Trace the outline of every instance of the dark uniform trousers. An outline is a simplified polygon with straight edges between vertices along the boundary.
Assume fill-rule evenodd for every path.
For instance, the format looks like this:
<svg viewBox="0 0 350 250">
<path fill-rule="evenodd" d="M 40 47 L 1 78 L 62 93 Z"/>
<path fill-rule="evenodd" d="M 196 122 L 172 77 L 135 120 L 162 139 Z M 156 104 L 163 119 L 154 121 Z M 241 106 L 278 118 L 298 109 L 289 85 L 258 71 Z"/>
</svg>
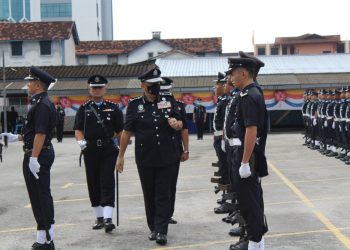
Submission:
<svg viewBox="0 0 350 250">
<path fill-rule="evenodd" d="M 30 154 L 25 154 L 23 161 L 23 173 L 31 204 L 34 216 L 37 223 L 37 230 L 42 230 L 49 229 L 51 224 L 54 224 L 54 211 L 53 200 L 51 195 L 50 184 L 50 173 L 51 167 L 54 161 L 55 154 L 53 149 L 51 145 L 51 149 L 43 149 L 38 157 L 38 161 L 40 165 L 40 172 L 38 173 L 39 179 L 37 180 L 31 172 L 29 168 L 29 164 Z M 39 189 L 37 185 L 41 186 Z"/>
<path fill-rule="evenodd" d="M 87 141 L 87 147 L 84 151 L 84 159 L 86 171 L 87 182 L 89 195 L 92 207 L 101 206 L 103 207 L 106 206 L 114 207 L 115 199 L 115 175 L 110 173 L 114 172 L 118 151 L 111 139 L 109 140 L 106 139 L 102 145 L 98 147 L 96 140 Z"/>
<path fill-rule="evenodd" d="M 239 168 L 241 164 L 243 153 L 242 147 L 234 146 L 234 161 L 235 169 L 237 169 L 238 175 L 238 181 L 237 185 L 238 191 L 238 200 L 240 204 L 240 210 L 243 217 L 246 223 L 246 228 L 248 239 L 255 242 L 260 242 L 264 234 L 267 230 L 267 226 L 265 222 L 264 210 L 263 193 L 259 177 L 255 174 L 252 168 L 252 175 L 247 178 L 240 178 L 239 173 Z M 254 165 L 254 154 L 253 152 L 249 165 L 250 163 L 251 169 Z"/>
<path fill-rule="evenodd" d="M 202 139 L 203 137 L 204 121 L 205 120 L 198 119 L 196 120 L 195 121 L 197 129 L 197 139 Z"/>
<path fill-rule="evenodd" d="M 175 163 L 165 166 L 149 166 L 137 165 L 138 171 L 140 177 L 144 198 L 147 221 L 148 226 L 151 231 L 155 231 L 162 234 L 167 234 L 168 228 L 168 221 L 170 217 L 170 213 L 172 205 L 171 198 L 171 188 L 173 184 L 174 177 L 178 171 L 179 163 L 175 162 Z"/>
<path fill-rule="evenodd" d="M 221 178 L 226 182 L 229 182 L 228 167 L 227 158 L 226 153 L 222 150 L 221 146 L 222 140 L 222 136 L 214 136 L 214 141 L 213 145 L 217 155 L 219 162 L 219 173 L 221 174 Z"/>
<path fill-rule="evenodd" d="M 62 141 L 63 137 L 64 122 L 60 123 L 62 122 L 58 122 L 56 125 L 56 131 L 57 139 L 58 141 Z"/>
<path fill-rule="evenodd" d="M 173 173 L 172 177 L 171 186 L 171 205 L 170 214 L 169 218 L 171 218 L 173 216 L 175 208 L 176 192 L 177 182 L 179 173 L 180 165 L 181 161 L 179 160 L 176 164 L 176 168 Z M 182 144 L 179 148 L 180 155 L 182 155 L 183 151 Z"/>
<path fill-rule="evenodd" d="M 228 169 L 229 179 L 233 192 L 237 192 L 238 188 L 237 188 L 239 176 L 239 171 L 240 161 L 237 169 L 237 166 L 238 162 L 236 161 L 235 156 L 235 146 L 230 146 L 228 142 L 226 140 L 226 148 L 225 146 L 226 152 L 228 165 Z"/>
</svg>

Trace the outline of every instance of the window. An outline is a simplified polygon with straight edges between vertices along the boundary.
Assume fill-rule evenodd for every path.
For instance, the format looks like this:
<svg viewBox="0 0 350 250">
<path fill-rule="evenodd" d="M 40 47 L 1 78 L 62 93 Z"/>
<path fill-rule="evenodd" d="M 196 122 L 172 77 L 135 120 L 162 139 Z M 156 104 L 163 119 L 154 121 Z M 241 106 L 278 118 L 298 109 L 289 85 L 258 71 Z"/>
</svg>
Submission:
<svg viewBox="0 0 350 250">
<path fill-rule="evenodd" d="M 118 64 L 118 56 L 116 55 L 109 55 L 108 58 L 108 64 L 110 65 L 114 64 Z"/>
<path fill-rule="evenodd" d="M 291 55 L 295 54 L 295 50 L 294 46 L 291 46 L 290 49 L 290 53 Z"/>
<path fill-rule="evenodd" d="M 278 52 L 278 47 L 272 47 L 271 50 L 271 55 L 278 55 L 279 53 L 278 54 L 279 50 Z"/>
<path fill-rule="evenodd" d="M 72 6 L 71 2 L 67 2 L 69 3 L 41 3 L 41 18 L 45 18 L 62 17 L 72 17 Z"/>
<path fill-rule="evenodd" d="M 337 53 L 344 53 L 345 51 L 344 43 L 341 43 L 337 44 Z"/>
<path fill-rule="evenodd" d="M 40 41 L 40 54 L 43 55 L 51 55 L 51 41 Z"/>
<path fill-rule="evenodd" d="M 148 58 L 153 58 L 153 52 L 148 52 Z"/>
<path fill-rule="evenodd" d="M 266 49 L 264 47 L 260 47 L 259 49 L 258 47 L 258 55 L 266 55 Z"/>
<path fill-rule="evenodd" d="M 282 46 L 282 53 L 283 55 L 287 55 L 288 53 L 288 47 L 286 46 Z"/>
<path fill-rule="evenodd" d="M 22 56 L 23 54 L 23 42 L 21 41 L 17 41 L 19 42 L 11 42 L 12 57 L 13 56 Z"/>
<path fill-rule="evenodd" d="M 331 53 L 331 51 L 323 51 L 322 53 L 326 54 Z"/>
<path fill-rule="evenodd" d="M 88 65 L 88 56 L 79 56 L 78 59 L 78 65 Z"/>
</svg>

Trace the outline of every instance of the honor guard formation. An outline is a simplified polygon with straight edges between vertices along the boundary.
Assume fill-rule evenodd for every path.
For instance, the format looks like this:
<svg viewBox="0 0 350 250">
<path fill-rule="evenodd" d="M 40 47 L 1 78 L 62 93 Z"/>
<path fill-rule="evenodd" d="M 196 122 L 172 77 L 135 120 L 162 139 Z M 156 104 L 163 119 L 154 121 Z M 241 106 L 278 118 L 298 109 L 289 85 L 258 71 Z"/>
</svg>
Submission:
<svg viewBox="0 0 350 250">
<path fill-rule="evenodd" d="M 162 77 L 159 67 L 153 67 L 138 77 L 143 94 L 130 100 L 126 110 L 125 119 L 118 105 L 105 99 L 109 82 L 103 75 L 93 75 L 87 80 L 89 100 L 80 106 L 76 114 L 74 125 L 75 137 L 80 150 L 80 160 L 84 160 L 88 194 L 94 218 L 91 218 L 92 228 L 97 233 L 103 228 L 106 234 L 111 232 L 119 225 L 118 175 L 128 168 L 124 163 L 125 152 L 132 136 L 134 135 L 135 161 L 142 188 L 148 230 L 144 237 L 161 245 L 166 245 L 168 241 L 168 224 L 177 224 L 174 214 L 177 182 L 181 163 L 189 159 L 189 134 L 186 119 L 185 104 L 175 99 L 172 93 L 173 80 L 167 77 Z M 239 241 L 231 245 L 229 249 L 243 249 L 260 250 L 264 249 L 264 235 L 268 230 L 265 214 L 261 178 L 268 175 L 265 148 L 267 133 L 267 113 L 262 90 L 256 80 L 259 69 L 264 66 L 263 62 L 240 51 L 240 56 L 228 59 L 228 69 L 224 74 L 220 72 L 214 86 L 218 101 L 213 121 L 214 135 L 214 148 L 219 161 L 213 165 L 219 167 L 211 181 L 217 184 L 214 191 L 222 196 L 216 201 L 221 205 L 213 210 L 217 214 L 228 214 L 221 220 L 234 226 L 228 233 L 232 236 L 239 236 Z M 24 128 L 20 134 L 2 133 L 2 137 L 9 142 L 24 141 L 23 173 L 37 227 L 37 237 L 31 249 L 55 249 L 54 240 L 54 206 L 50 188 L 50 172 L 55 156 L 54 150 L 51 140 L 56 127 L 57 142 L 62 142 L 65 113 L 59 104 L 53 105 L 47 93 L 49 86 L 58 80 L 37 67 L 31 67 L 29 76 L 25 78 L 28 82 L 28 94 L 31 99 L 31 105 Z M 312 148 L 319 146 L 328 154 L 345 152 L 343 156 L 347 156 L 348 150 L 342 136 L 347 127 L 336 132 L 341 121 L 347 122 L 347 102 L 336 99 L 339 93 L 335 91 L 331 96 L 335 100 L 316 100 L 314 91 L 306 94 L 305 122 L 308 126 L 306 143 Z M 203 126 L 207 118 L 205 107 L 198 98 L 192 118 L 197 128 L 197 140 L 203 140 Z M 327 123 L 327 133 L 322 132 L 321 126 L 315 126 Z M 117 216 L 116 226 L 112 218 L 115 208 Z M 348 90 L 343 90 L 342 94 L 348 93 Z"/>
<path fill-rule="evenodd" d="M 329 157 L 334 157 L 344 162 L 345 164 L 350 165 L 350 101 L 350 86 L 341 88 L 328 90 L 322 89 L 318 91 L 314 90 L 306 90 L 304 94 L 304 104 L 302 108 L 302 113 L 305 126 L 305 142 L 303 145 L 313 150 L 317 150 L 322 154 Z"/>
</svg>

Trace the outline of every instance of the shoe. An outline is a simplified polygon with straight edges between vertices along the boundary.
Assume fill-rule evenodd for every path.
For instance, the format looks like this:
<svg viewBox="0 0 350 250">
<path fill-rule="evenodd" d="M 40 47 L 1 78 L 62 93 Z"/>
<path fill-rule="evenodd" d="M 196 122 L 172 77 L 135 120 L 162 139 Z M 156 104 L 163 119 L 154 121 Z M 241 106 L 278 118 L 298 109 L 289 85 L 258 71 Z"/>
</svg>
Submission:
<svg viewBox="0 0 350 250">
<path fill-rule="evenodd" d="M 242 232 L 242 227 L 235 227 L 237 228 L 233 228 L 229 231 L 229 235 L 234 237 L 235 236 L 240 236 Z"/>
<path fill-rule="evenodd" d="M 329 157 L 333 157 L 338 155 L 337 154 L 333 152 L 330 153 L 325 156 Z"/>
<path fill-rule="evenodd" d="M 234 209 L 234 204 L 227 203 L 223 203 L 222 205 L 216 208 L 214 208 L 214 213 L 219 214 L 231 213 L 232 212 L 236 209 Z"/>
<path fill-rule="evenodd" d="M 156 243 L 160 245 L 166 245 L 167 243 L 167 235 L 165 234 L 158 233 L 156 237 Z"/>
<path fill-rule="evenodd" d="M 222 204 L 223 204 L 226 200 L 222 198 L 217 200 L 217 204 L 221 205 Z"/>
<path fill-rule="evenodd" d="M 219 165 L 219 163 L 217 162 L 212 162 L 211 166 L 212 165 L 214 167 L 218 167 Z"/>
<path fill-rule="evenodd" d="M 95 222 L 95 224 L 96 225 L 92 226 L 93 231 L 94 230 L 102 229 L 104 226 L 104 221 L 103 217 L 98 217 Z"/>
<path fill-rule="evenodd" d="M 151 241 L 157 240 L 156 239 L 157 233 L 154 231 L 150 231 L 152 232 L 148 235 L 148 239 Z"/>
<path fill-rule="evenodd" d="M 168 222 L 168 224 L 177 224 L 177 221 L 172 218 L 170 218 Z"/>
<path fill-rule="evenodd" d="M 222 174 L 218 171 L 216 171 L 215 173 L 214 171 L 214 176 L 220 177 L 221 175 Z"/>
<path fill-rule="evenodd" d="M 32 250 L 54 250 L 55 248 L 54 243 L 52 240 L 50 243 L 40 244 L 42 243 L 35 242 L 32 246 Z"/>
<path fill-rule="evenodd" d="M 114 224 L 113 225 L 112 220 L 111 218 L 107 218 L 106 220 L 105 218 L 104 225 L 105 231 L 106 233 L 110 232 L 116 228 Z"/>
<path fill-rule="evenodd" d="M 241 240 L 234 244 L 230 245 L 229 249 L 232 250 L 248 250 L 248 246 L 249 242 L 248 240 L 244 238 L 244 239 Z"/>
</svg>

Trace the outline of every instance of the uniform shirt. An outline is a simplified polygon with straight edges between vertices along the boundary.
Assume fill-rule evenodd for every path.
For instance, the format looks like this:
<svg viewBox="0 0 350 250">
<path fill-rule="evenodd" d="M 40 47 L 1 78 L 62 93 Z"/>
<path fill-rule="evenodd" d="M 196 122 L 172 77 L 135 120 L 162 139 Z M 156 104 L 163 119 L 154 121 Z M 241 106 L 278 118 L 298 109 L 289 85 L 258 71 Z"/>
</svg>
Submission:
<svg viewBox="0 0 350 250">
<path fill-rule="evenodd" d="M 63 109 L 59 107 L 58 107 L 56 111 L 57 113 L 57 120 L 56 118 L 57 123 L 63 123 L 64 121 L 65 113 L 64 109 Z"/>
<path fill-rule="evenodd" d="M 237 119 L 240 126 L 243 132 L 243 139 L 245 134 L 245 128 L 251 126 L 257 126 L 257 137 L 259 137 L 261 132 L 264 127 L 265 116 L 266 108 L 263 95 L 261 94 L 260 90 L 256 87 L 254 83 L 249 85 L 242 90 L 240 94 L 240 99 L 238 105 Z"/>
<path fill-rule="evenodd" d="M 200 105 L 194 107 L 194 111 L 193 111 L 195 115 L 195 121 L 199 121 L 203 122 L 204 120 L 204 115 L 206 112 L 206 108 L 204 106 Z"/>
<path fill-rule="evenodd" d="M 219 131 L 223 130 L 223 128 L 225 117 L 225 111 L 230 99 L 229 98 L 227 94 L 223 94 L 225 95 L 221 96 L 217 104 L 216 109 L 214 115 L 214 120 L 213 125 L 214 131 Z"/>
<path fill-rule="evenodd" d="M 231 139 L 235 137 L 234 135 L 233 126 L 234 123 L 236 119 L 236 112 L 237 102 L 239 97 L 239 93 L 240 93 L 239 89 L 235 89 L 231 94 L 232 95 L 230 100 L 226 108 L 224 125 L 225 131 L 224 130 L 225 138 L 227 139 Z"/>
<path fill-rule="evenodd" d="M 78 130 L 83 131 L 85 140 L 109 139 L 113 137 L 115 133 L 120 133 L 123 129 L 123 114 L 119 109 L 117 104 L 104 100 L 101 105 L 98 106 L 94 101 L 91 100 L 86 103 L 80 106 L 77 112 L 75 119 L 74 130 Z M 94 108 L 104 124 L 105 130 L 101 125 L 94 113 L 90 107 L 90 105 Z"/>
<path fill-rule="evenodd" d="M 27 121 L 24 127 L 23 134 L 24 142 L 27 147 L 32 149 L 33 145 L 35 134 L 40 133 L 45 134 L 46 136 L 44 144 L 45 146 L 50 145 L 52 137 L 52 133 L 56 123 L 56 110 L 53 104 L 49 98 L 47 92 L 43 92 L 35 95 L 31 98 L 31 106 L 28 112 L 27 117 Z"/>
<path fill-rule="evenodd" d="M 179 111 L 178 106 L 174 99 L 168 96 L 162 96 L 160 102 L 149 102 L 142 96 L 130 100 L 126 113 L 124 130 L 135 133 L 135 156 L 138 167 L 163 167 L 171 165 L 178 162 L 180 158 L 180 154 L 175 130 L 168 125 L 168 118 L 175 117 L 178 121 L 182 118 Z"/>
</svg>

